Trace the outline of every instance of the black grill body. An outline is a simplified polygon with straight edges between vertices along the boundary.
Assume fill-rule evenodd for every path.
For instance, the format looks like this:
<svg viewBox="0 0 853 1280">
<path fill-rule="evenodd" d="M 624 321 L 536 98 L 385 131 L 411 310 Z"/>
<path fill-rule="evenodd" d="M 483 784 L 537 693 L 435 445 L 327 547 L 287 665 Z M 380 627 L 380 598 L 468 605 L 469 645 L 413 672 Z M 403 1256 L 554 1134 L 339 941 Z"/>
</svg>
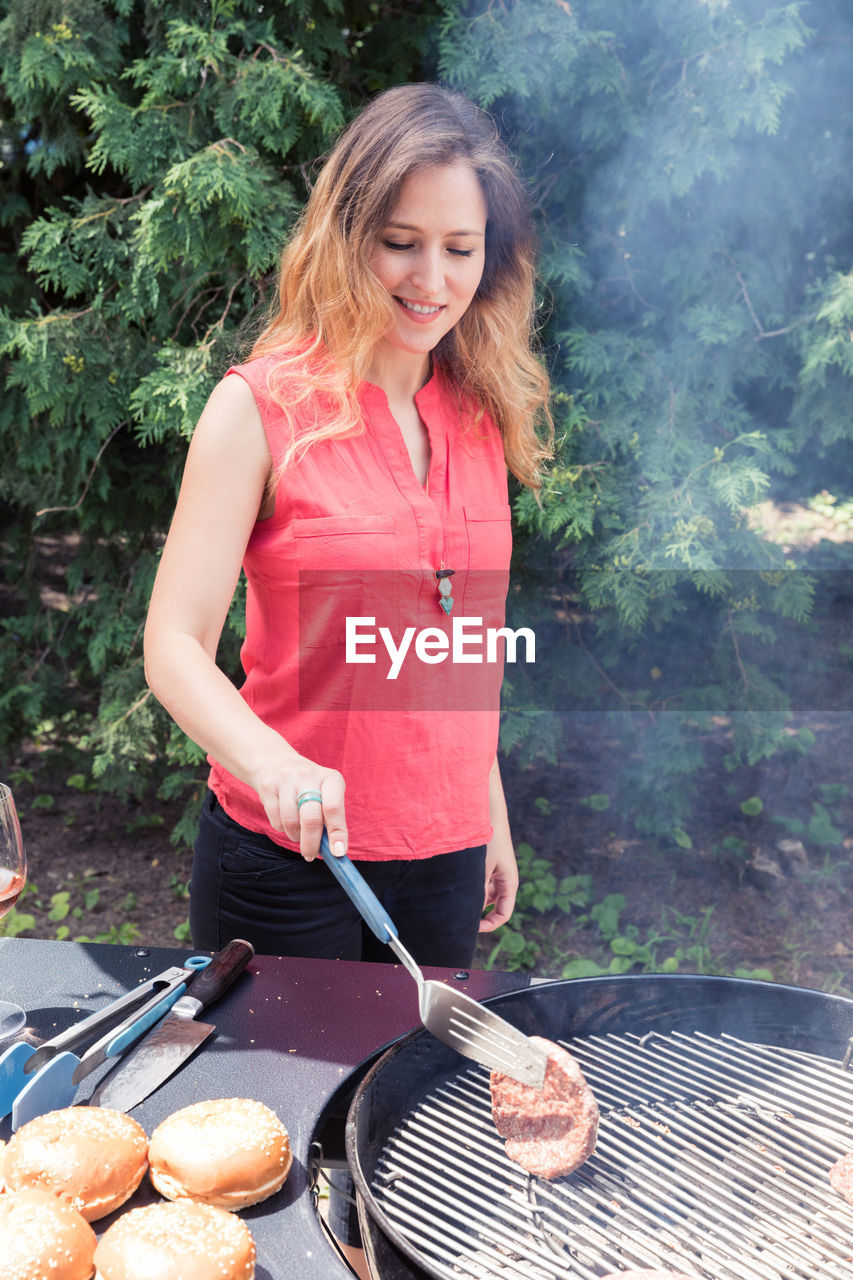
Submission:
<svg viewBox="0 0 853 1280">
<path fill-rule="evenodd" d="M 529 1178 L 506 1160 L 489 1118 L 488 1075 L 421 1031 L 398 1043 L 375 1065 L 354 1096 L 347 1127 L 347 1151 L 358 1189 L 367 1248 L 374 1274 L 382 1280 L 460 1279 L 588 1280 L 629 1267 L 664 1267 L 706 1280 L 830 1280 L 851 1275 L 853 1211 L 828 1185 L 827 1168 L 844 1150 L 853 1149 L 853 1075 L 840 1066 L 853 1030 L 853 1001 L 797 988 L 731 979 L 674 975 L 639 975 L 544 984 L 486 1002 L 522 1030 L 561 1042 L 578 1056 L 603 1109 L 598 1149 L 582 1170 L 551 1185 Z M 520 1244 L 513 1236 L 512 1222 L 524 1223 Z M 419 1219 L 427 1219 L 425 1245 Z"/>
</svg>

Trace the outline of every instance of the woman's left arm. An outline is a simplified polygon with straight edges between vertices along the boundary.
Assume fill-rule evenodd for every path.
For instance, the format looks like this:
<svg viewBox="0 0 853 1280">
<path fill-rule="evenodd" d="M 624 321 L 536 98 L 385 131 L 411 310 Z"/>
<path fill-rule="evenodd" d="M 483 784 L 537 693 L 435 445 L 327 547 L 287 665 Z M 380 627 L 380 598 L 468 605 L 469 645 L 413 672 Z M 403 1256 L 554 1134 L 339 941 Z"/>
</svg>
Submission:
<svg viewBox="0 0 853 1280">
<path fill-rule="evenodd" d="M 495 907 L 480 923 L 480 933 L 493 931 L 509 919 L 513 911 L 518 885 L 518 872 L 497 756 L 491 768 L 489 778 L 489 795 L 490 817 L 493 828 L 493 835 L 487 846 L 485 884 L 484 912 L 492 903 Z"/>
</svg>

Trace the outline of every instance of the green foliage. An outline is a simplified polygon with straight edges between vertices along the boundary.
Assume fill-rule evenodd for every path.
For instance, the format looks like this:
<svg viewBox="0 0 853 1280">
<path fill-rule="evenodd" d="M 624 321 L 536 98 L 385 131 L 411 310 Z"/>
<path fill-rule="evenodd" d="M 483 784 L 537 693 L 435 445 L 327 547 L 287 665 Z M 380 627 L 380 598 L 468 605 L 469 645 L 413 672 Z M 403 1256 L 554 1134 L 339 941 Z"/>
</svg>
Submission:
<svg viewBox="0 0 853 1280">
<path fill-rule="evenodd" d="M 168 882 L 170 887 L 176 898 L 185 899 L 189 897 L 189 887 L 188 883 L 181 880 L 176 875 L 171 875 Z"/>
<path fill-rule="evenodd" d="M 22 911 L 17 904 L 0 922 L 0 938 L 23 936 L 127 945 L 136 941 L 140 935 L 139 926 L 130 920 L 123 920 L 91 935 L 80 932 L 82 922 L 96 910 L 100 897 L 100 888 L 92 885 L 90 876 L 75 876 L 69 888 L 55 891 L 48 898 L 31 880 L 26 884 L 18 900 L 19 904 L 26 901 L 27 909 Z M 137 906 L 135 895 L 130 892 L 118 908 L 120 913 L 132 911 Z"/>
<path fill-rule="evenodd" d="M 520 843 L 517 852 L 520 882 L 516 904 L 511 921 L 496 930 L 494 936 L 495 941 L 484 961 L 484 966 L 490 969 L 496 966 L 509 971 L 523 970 L 541 966 L 544 956 L 548 951 L 548 929 L 542 927 L 542 919 L 556 912 L 568 917 L 590 904 L 592 877 L 585 874 L 558 878 L 549 859 L 537 855 L 528 843 Z"/>
<path fill-rule="evenodd" d="M 569 979 L 640 972 L 726 974 L 732 971 L 722 956 L 714 953 L 710 936 L 714 905 L 700 907 L 691 915 L 664 903 L 657 925 L 649 930 L 632 922 L 625 895 L 612 891 L 597 900 L 591 875 L 575 875 L 558 879 L 550 860 L 538 854 L 525 842 L 518 849 L 520 884 L 516 907 L 511 921 L 497 929 L 489 942 L 481 939 L 482 967 L 518 971 L 534 971 L 539 975 Z M 769 969 L 736 969 L 737 976 L 773 981 Z"/>
<path fill-rule="evenodd" d="M 834 825 L 830 811 L 824 804 L 813 802 L 812 813 L 808 822 L 778 814 L 771 815 L 771 820 L 781 826 L 791 834 L 805 839 L 818 846 L 838 846 L 844 841 L 844 831 Z"/>
<path fill-rule="evenodd" d="M 813 496 L 808 503 L 809 508 L 819 516 L 823 516 L 831 521 L 833 525 L 849 533 L 853 528 L 853 497 L 839 501 L 835 495 L 824 490 Z"/>
<path fill-rule="evenodd" d="M 91 937 L 86 935 L 76 935 L 73 940 L 79 942 L 96 942 L 114 945 L 128 946 L 138 941 L 140 936 L 139 926 L 131 922 L 125 921 L 117 925 L 111 924 L 108 929 Z"/>
<path fill-rule="evenodd" d="M 602 812 L 608 810 L 610 806 L 610 797 L 604 793 L 594 794 L 587 797 L 581 797 L 579 803 L 597 812 Z"/>
<path fill-rule="evenodd" d="M 0 938 L 9 937 L 16 937 L 34 931 L 36 927 L 36 919 L 33 913 L 22 911 L 15 905 L 0 921 Z"/>
</svg>

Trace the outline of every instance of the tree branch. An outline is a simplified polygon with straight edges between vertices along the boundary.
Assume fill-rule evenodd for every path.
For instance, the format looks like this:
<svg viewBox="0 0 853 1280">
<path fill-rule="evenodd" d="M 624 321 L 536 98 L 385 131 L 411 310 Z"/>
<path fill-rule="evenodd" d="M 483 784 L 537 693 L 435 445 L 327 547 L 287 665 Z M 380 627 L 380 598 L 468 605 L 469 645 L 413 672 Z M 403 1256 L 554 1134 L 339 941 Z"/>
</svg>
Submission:
<svg viewBox="0 0 853 1280">
<path fill-rule="evenodd" d="M 90 486 L 99 463 L 106 449 L 120 429 L 126 425 L 126 420 L 122 420 L 115 426 L 101 446 L 95 458 L 86 480 L 82 491 L 78 499 L 73 505 L 48 507 L 35 512 L 36 519 L 49 514 L 63 512 L 72 512 L 78 509 L 82 505 Z"/>
<path fill-rule="evenodd" d="M 756 312 L 749 294 L 744 278 L 736 266 L 730 254 L 723 254 L 731 266 L 740 286 L 741 293 L 756 330 L 754 337 L 755 342 L 786 334 L 802 324 L 807 317 L 802 317 L 783 327 L 770 331 L 765 330 Z"/>
<path fill-rule="evenodd" d="M 731 637 L 734 652 L 737 665 L 741 675 L 744 691 L 748 693 L 749 687 L 749 679 L 742 660 L 736 634 L 733 625 L 732 611 L 728 609 L 727 614 L 727 628 Z"/>
</svg>

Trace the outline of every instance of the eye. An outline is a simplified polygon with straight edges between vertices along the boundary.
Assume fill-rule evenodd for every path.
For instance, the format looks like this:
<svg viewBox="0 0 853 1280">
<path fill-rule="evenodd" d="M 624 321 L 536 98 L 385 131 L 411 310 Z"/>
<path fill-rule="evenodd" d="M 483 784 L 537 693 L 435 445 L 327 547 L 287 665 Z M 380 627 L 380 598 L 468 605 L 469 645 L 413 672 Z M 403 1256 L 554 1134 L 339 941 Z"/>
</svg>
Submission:
<svg viewBox="0 0 853 1280">
<path fill-rule="evenodd" d="M 471 249 L 449 248 L 449 251 L 452 255 L 465 258 L 471 258 L 475 250 Z"/>
<path fill-rule="evenodd" d="M 397 242 L 386 239 L 382 243 L 385 248 L 394 251 L 405 251 L 410 250 L 414 246 L 410 243 Z"/>
</svg>

